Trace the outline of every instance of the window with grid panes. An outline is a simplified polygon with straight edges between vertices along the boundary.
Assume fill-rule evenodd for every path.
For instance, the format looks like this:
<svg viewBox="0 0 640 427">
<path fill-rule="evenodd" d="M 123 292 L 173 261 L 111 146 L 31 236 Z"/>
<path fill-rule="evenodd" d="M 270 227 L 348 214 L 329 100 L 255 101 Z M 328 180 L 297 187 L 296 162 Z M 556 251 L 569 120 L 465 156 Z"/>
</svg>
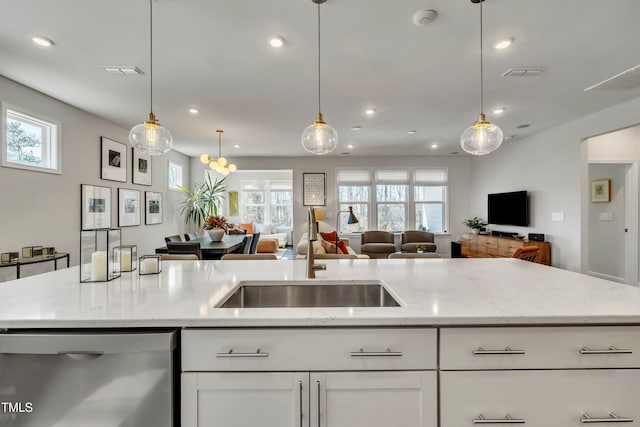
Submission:
<svg viewBox="0 0 640 427">
<path fill-rule="evenodd" d="M 378 170 L 376 173 L 376 199 L 377 229 L 392 232 L 401 232 L 406 228 L 407 204 L 408 170 Z"/>
<path fill-rule="evenodd" d="M 447 168 L 434 169 L 422 169 L 414 171 L 414 199 L 415 229 L 437 233 L 441 233 L 446 232 L 448 225 L 446 224 L 447 180 Z"/>
<path fill-rule="evenodd" d="M 338 186 L 338 199 L 340 211 L 348 211 L 349 206 L 351 206 L 354 214 L 359 221 L 357 224 L 347 224 L 348 214 L 344 212 L 338 213 L 340 216 L 338 233 L 352 233 L 361 232 L 370 229 L 369 211 L 371 183 L 371 173 L 367 170 L 339 170 L 337 178 Z"/>
</svg>

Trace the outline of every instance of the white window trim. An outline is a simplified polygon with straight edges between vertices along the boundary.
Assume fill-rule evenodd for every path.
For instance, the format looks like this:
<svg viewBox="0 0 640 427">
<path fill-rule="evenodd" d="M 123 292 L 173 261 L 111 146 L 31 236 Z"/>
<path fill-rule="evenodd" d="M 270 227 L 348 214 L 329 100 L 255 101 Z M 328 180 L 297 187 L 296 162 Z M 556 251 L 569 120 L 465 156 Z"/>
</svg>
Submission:
<svg viewBox="0 0 640 427">
<path fill-rule="evenodd" d="M 291 225 L 287 226 L 276 226 L 279 227 L 293 228 L 294 219 L 293 216 L 293 208 L 294 204 L 293 197 L 293 182 L 291 181 L 279 179 L 269 180 L 265 180 L 247 179 L 240 182 L 240 192 L 239 196 L 240 202 L 239 216 L 243 222 L 245 219 L 245 206 L 261 206 L 264 210 L 264 223 L 259 225 L 272 224 L 271 219 L 271 213 L 270 209 L 272 205 L 271 203 L 270 196 L 271 192 L 291 192 L 292 196 L 291 209 L 292 212 Z M 263 204 L 244 204 L 244 193 L 252 191 L 261 192 L 265 193 L 265 200 Z M 281 183 L 286 183 L 290 184 L 290 188 L 271 188 L 276 186 Z M 256 188 L 250 189 L 246 189 L 245 186 L 249 183 L 258 183 L 261 185 L 256 185 Z"/>
<path fill-rule="evenodd" d="M 167 162 L 167 186 L 168 190 L 180 192 L 183 191 L 179 188 L 175 187 L 171 187 L 169 180 L 171 166 L 174 165 L 180 168 L 180 174 L 181 178 L 180 181 L 181 181 L 178 185 L 184 186 L 184 172 L 183 170 L 184 168 L 182 164 L 169 160 Z"/>
<path fill-rule="evenodd" d="M 62 151 L 61 124 L 60 122 L 15 106 L 5 103 L 0 103 L 0 110 L 1 114 L 0 123 L 0 130 L 1 134 L 0 138 L 1 144 L 0 151 L 2 152 L 1 165 L 4 167 L 48 173 L 62 175 Z M 56 168 L 41 167 L 8 161 L 7 144 L 7 110 L 11 110 L 16 112 L 56 126 L 55 139 L 55 148 Z"/>
</svg>

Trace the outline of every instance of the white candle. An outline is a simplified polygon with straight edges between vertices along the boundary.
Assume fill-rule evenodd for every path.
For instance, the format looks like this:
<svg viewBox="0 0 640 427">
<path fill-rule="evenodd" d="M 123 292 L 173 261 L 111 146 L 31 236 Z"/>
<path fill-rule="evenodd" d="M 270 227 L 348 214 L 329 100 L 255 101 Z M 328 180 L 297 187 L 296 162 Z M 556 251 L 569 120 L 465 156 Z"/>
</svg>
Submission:
<svg viewBox="0 0 640 427">
<path fill-rule="evenodd" d="M 122 250 L 121 249 L 120 254 L 121 260 L 120 258 L 121 266 L 121 271 L 130 271 L 131 269 L 131 252 L 128 250 Z"/>
<path fill-rule="evenodd" d="M 107 281 L 107 253 L 104 251 L 98 251 L 93 253 L 92 252 L 91 263 L 91 281 Z"/>
<path fill-rule="evenodd" d="M 158 259 L 156 258 L 147 258 L 143 260 L 141 268 L 143 274 L 156 273 L 158 270 Z"/>
</svg>

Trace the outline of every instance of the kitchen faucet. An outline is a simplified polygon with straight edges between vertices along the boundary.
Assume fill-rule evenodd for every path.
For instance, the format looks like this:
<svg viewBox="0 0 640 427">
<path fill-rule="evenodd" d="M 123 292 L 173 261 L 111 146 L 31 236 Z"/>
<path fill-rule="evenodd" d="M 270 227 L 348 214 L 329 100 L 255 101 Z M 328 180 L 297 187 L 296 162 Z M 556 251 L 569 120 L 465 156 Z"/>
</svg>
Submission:
<svg viewBox="0 0 640 427">
<path fill-rule="evenodd" d="M 317 225 L 315 211 L 315 207 L 309 207 L 308 214 L 308 240 L 306 260 L 306 272 L 307 278 L 311 279 L 316 277 L 314 272 L 317 270 L 326 270 L 326 264 L 315 264 L 313 242 L 318 240 L 317 233 Z"/>
</svg>

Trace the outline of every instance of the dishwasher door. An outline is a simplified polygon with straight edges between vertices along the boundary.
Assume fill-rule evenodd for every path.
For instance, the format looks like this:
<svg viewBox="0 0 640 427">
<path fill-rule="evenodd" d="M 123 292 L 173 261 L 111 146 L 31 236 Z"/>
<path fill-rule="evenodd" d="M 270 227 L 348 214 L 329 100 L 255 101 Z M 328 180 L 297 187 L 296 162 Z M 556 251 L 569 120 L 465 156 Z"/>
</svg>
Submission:
<svg viewBox="0 0 640 427">
<path fill-rule="evenodd" d="M 55 331 L 51 333 L 38 331 L 0 334 L 0 425 L 14 427 L 137 427 L 145 426 L 169 427 L 174 425 L 174 351 L 176 344 L 176 331 L 152 333 L 93 333 Z"/>
</svg>

